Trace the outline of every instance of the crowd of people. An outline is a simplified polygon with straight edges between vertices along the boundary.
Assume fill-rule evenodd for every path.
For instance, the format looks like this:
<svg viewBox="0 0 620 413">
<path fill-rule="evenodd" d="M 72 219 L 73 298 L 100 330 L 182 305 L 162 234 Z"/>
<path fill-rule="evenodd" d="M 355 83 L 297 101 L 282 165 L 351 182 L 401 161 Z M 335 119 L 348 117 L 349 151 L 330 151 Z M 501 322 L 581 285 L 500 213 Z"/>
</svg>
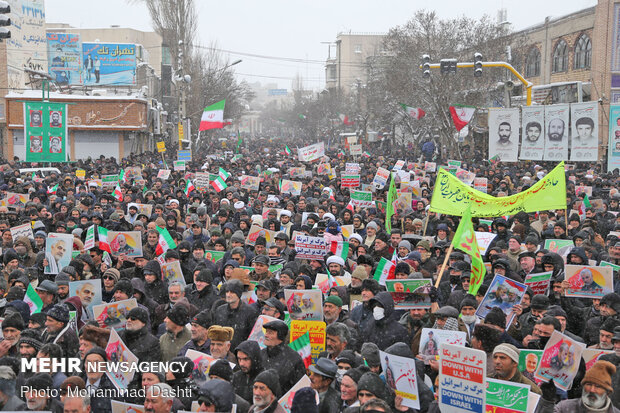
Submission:
<svg viewBox="0 0 620 413">
<path fill-rule="evenodd" d="M 117 401 L 144 406 L 145 412 L 164 413 L 191 410 L 197 403 L 199 411 L 228 412 L 285 412 L 278 400 L 307 374 L 312 385 L 298 389 L 289 404 L 293 413 L 437 412 L 438 363 L 430 341 L 420 350 L 423 328 L 465 332 L 467 346 L 487 354 L 487 377 L 528 385 L 539 397 L 537 412 L 620 412 L 620 303 L 618 269 L 613 270 L 614 291 L 597 298 L 566 297 L 565 265 L 620 264 L 619 172 L 602 172 L 600 164 L 578 164 L 566 172 L 566 209 L 518 213 L 514 216 L 472 220 L 476 231 L 496 233 L 483 258 L 490 268 L 476 295 L 468 294 L 472 271 L 470 257 L 456 250 L 446 256 L 460 217 L 434 213 L 429 208 L 437 172 L 425 170 L 419 153 L 400 154 L 412 179 L 421 182 L 411 205 L 396 209 L 387 232 L 385 206 L 389 184 L 372 190 L 376 207 L 351 207 L 349 188 L 341 188 L 340 177 L 347 161 L 360 163 L 361 184 L 371 184 L 379 166 L 391 170 L 398 159 L 370 149 L 370 156 L 353 158 L 332 146 L 317 162 L 303 163 L 284 152 L 285 142 L 261 140 L 244 144 L 238 155 L 215 147 L 194 155 L 183 170 L 173 170 L 167 179 L 157 178 L 159 170 L 168 168 L 157 153 L 134 154 L 125 159 L 99 158 L 54 165 L 62 174 L 20 174 L 20 163 L 8 161 L 0 171 L 0 230 L 2 234 L 0 377 L 0 411 L 111 412 L 114 397 L 103 397 L 96 390 L 115 389 L 106 372 L 88 368 L 88 362 L 111 361 L 106 348 L 112 331 L 89 310 L 94 291 L 71 291 L 70 282 L 88 279 L 100 284 L 103 304 L 136 298 L 138 306 L 127 312 L 125 325 L 115 331 L 140 362 L 178 362 L 187 367 L 176 371 L 137 372 L 127 388 L 144 390 L 143 397 L 116 397 Z M 325 349 L 307 369 L 301 355 L 291 347 L 286 289 L 315 289 L 317 274 L 329 274 L 351 283 L 326 290 L 322 302 L 326 333 Z M 544 349 L 555 330 L 590 348 L 609 350 L 587 369 L 583 360 L 573 360 L 580 368 L 567 391 L 519 370 L 519 353 L 525 349 Z M 516 164 L 462 161 L 461 168 L 488 179 L 487 194 L 500 197 L 525 191 L 556 165 L 528 162 Z M 496 274 L 522 283 L 527 275 L 545 271 L 553 272 L 547 293 L 537 295 L 529 288 L 520 304 L 512 305 L 509 318 L 498 304 L 483 319 L 474 315 Z M 382 258 L 395 262 L 395 279 L 431 279 L 430 308 L 395 309 L 393 295 L 374 277 Z M 380 351 L 415 360 L 420 409 L 409 408 L 394 390 L 381 367 Z M 116 254 L 109 254 L 98 242 L 86 250 L 87 232 L 92 225 L 112 231 L 139 231 L 142 237 L 142 256 L 132 256 L 124 238 Z M 329 252 L 321 259 L 297 259 L 294 233 L 350 243 L 347 259 Z M 85 371 L 73 375 L 60 369 L 48 374 L 23 370 L 21 360 L 42 359 L 79 358 Z M 73 235 L 73 256 L 68 264 L 53 270 L 54 255 L 45 254 L 54 233 Z M 194 172 L 218 173 L 220 167 L 229 173 L 225 190 L 211 185 L 186 192 L 188 178 L 196 182 Z M 142 175 L 119 181 L 120 194 L 114 194 L 116 186 L 100 186 L 96 179 L 138 166 Z M 167 282 L 162 274 L 161 264 L 179 260 L 183 281 Z M 248 339 L 259 314 L 276 318 L 264 325 L 264 343 Z M 216 358 L 206 373 L 186 355 L 190 349 Z M 565 255 L 543 248 L 547 239 L 574 241 Z M 248 235 L 253 224 L 275 232 L 274 240 L 263 236 L 248 242 Z M 298 195 L 280 192 L 282 178 L 302 182 Z M 242 188 L 242 175 L 261 177 L 259 190 Z M 25 236 L 13 237 L 11 229 L 30 222 L 34 239 Z M 161 253 L 160 237 L 165 228 L 176 246 Z M 588 208 L 580 209 L 585 194 L 575 192 L 575 186 L 592 187 Z M 29 290 L 35 291 L 43 308 L 31 314 Z M 7 193 L 30 194 L 26 203 L 7 201 Z M 318 172 L 319 164 L 329 163 L 336 176 Z M 224 256 L 215 262 L 207 252 L 222 252 Z M 138 210 L 144 204 L 153 206 L 151 215 Z M 351 225 L 354 231 L 345 237 L 342 227 Z M 254 289 L 256 300 L 241 299 Z M 434 159 L 439 167 L 448 159 Z"/>
</svg>

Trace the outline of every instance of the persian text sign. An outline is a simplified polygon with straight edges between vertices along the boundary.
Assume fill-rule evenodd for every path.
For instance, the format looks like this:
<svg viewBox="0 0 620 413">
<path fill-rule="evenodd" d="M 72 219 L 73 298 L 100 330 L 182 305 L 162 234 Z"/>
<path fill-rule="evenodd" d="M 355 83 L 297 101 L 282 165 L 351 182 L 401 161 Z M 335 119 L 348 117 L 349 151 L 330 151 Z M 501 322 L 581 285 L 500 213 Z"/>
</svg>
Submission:
<svg viewBox="0 0 620 413">
<path fill-rule="evenodd" d="M 482 413 L 484 409 L 486 396 L 486 352 L 449 344 L 440 344 L 439 360 L 439 374 L 438 402 L 441 411 L 457 413 L 468 412 Z"/>
<path fill-rule="evenodd" d="M 326 334 L 326 323 L 322 321 L 296 320 L 292 320 L 290 326 L 290 342 L 292 342 L 306 333 L 306 331 L 309 332 L 311 349 L 311 352 L 314 364 L 318 358 L 320 353 L 325 350 Z"/>
<path fill-rule="evenodd" d="M 430 211 L 453 215 L 462 216 L 467 207 L 471 206 L 471 217 L 495 217 L 515 214 L 521 211 L 530 212 L 553 209 L 566 209 L 566 186 L 563 161 L 546 176 L 526 191 L 506 197 L 494 197 L 476 190 L 464 184 L 457 178 L 444 170 L 439 171 L 432 197 Z"/>
<path fill-rule="evenodd" d="M 325 155 L 325 151 L 324 142 L 322 142 L 315 144 L 311 145 L 298 149 L 298 159 L 301 161 L 310 162 L 320 158 Z"/>
<path fill-rule="evenodd" d="M 296 258 L 303 259 L 307 259 L 322 260 L 327 250 L 327 245 L 325 239 L 322 237 L 313 237 L 300 234 L 296 234 L 295 241 Z"/>
<path fill-rule="evenodd" d="M 346 187 L 351 188 L 356 188 L 360 186 L 360 175 L 342 175 L 341 180 L 341 187 L 346 188 Z"/>
</svg>

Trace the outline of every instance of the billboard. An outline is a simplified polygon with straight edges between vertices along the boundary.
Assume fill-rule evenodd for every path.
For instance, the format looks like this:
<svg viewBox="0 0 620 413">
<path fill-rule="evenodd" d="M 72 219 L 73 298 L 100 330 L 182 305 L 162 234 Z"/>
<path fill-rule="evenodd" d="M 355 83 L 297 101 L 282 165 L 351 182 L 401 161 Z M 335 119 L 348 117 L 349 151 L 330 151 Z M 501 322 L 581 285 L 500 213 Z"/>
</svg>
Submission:
<svg viewBox="0 0 620 413">
<path fill-rule="evenodd" d="M 106 43 L 82 43 L 82 48 L 83 84 L 87 86 L 91 85 L 136 85 L 136 44 Z"/>
<path fill-rule="evenodd" d="M 82 85 L 82 47 L 79 34 L 53 33 L 47 33 L 48 65 L 49 73 L 59 85 Z"/>
<path fill-rule="evenodd" d="M 51 102 L 24 102 L 24 116 L 25 158 L 26 162 L 67 162 L 67 150 L 69 146 L 67 142 L 67 105 L 63 103 Z"/>
<path fill-rule="evenodd" d="M 608 156 L 608 171 L 613 171 L 620 168 L 620 105 L 610 105 L 609 126 Z"/>
</svg>

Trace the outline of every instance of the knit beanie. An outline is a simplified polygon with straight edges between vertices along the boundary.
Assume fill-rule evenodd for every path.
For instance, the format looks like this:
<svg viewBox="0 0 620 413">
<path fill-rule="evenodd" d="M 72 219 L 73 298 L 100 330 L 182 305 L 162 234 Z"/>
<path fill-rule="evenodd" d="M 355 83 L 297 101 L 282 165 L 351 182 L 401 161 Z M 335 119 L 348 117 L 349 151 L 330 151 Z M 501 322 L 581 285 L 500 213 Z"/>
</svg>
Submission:
<svg viewBox="0 0 620 413">
<path fill-rule="evenodd" d="M 70 318 L 69 310 L 66 306 L 59 304 L 55 304 L 46 314 L 47 316 L 52 318 L 60 322 L 64 323 L 68 323 Z"/>
<path fill-rule="evenodd" d="M 318 413 L 319 409 L 316 400 L 317 395 L 315 390 L 310 387 L 303 387 L 296 392 L 293 398 L 291 409 L 291 413 Z"/>
<path fill-rule="evenodd" d="M 134 318 L 140 321 L 145 324 L 148 324 L 149 319 L 149 315 L 146 309 L 145 309 L 141 307 L 134 307 L 136 308 L 131 309 L 127 315 L 127 319 Z"/>
<path fill-rule="evenodd" d="M 209 372 L 209 376 L 211 379 L 214 375 L 226 381 L 231 382 L 233 374 L 233 372 L 228 361 L 222 359 L 215 361 L 210 367 Z"/>
<path fill-rule="evenodd" d="M 281 389 L 278 374 L 276 370 L 272 369 L 268 369 L 258 374 L 255 379 L 253 383 L 262 383 L 266 385 L 272 392 L 276 398 L 279 398 L 281 394 Z"/>
<path fill-rule="evenodd" d="M 167 317 L 175 324 L 179 326 L 185 326 L 189 321 L 189 314 L 187 310 L 184 306 L 180 305 L 175 305 L 167 312 Z"/>
<path fill-rule="evenodd" d="M 38 373 L 26 380 L 25 386 L 32 389 L 37 390 L 47 390 L 52 388 L 53 384 L 53 380 L 51 376 L 47 373 Z"/>
<path fill-rule="evenodd" d="M 504 343 L 497 345 L 493 351 L 493 355 L 497 354 L 495 353 L 500 353 L 504 354 L 514 361 L 515 363 L 519 363 L 519 351 L 514 345 L 505 343 Z"/>
<path fill-rule="evenodd" d="M 581 382 L 582 386 L 586 383 L 592 383 L 604 388 L 609 392 L 613 392 L 612 382 L 611 377 L 616 373 L 616 367 L 612 363 L 603 360 L 599 360 L 592 365 L 589 370 L 587 370 L 584 377 Z"/>
<path fill-rule="evenodd" d="M 22 332 L 25 328 L 24 321 L 21 315 L 17 312 L 13 312 L 15 313 L 10 313 L 6 316 L 2 322 L 1 326 L 2 330 L 9 328 L 14 328 Z"/>
<path fill-rule="evenodd" d="M 351 275 L 351 278 L 356 278 L 363 281 L 364 280 L 368 278 L 368 274 L 365 268 L 360 265 L 358 265 L 355 269 Z"/>
</svg>

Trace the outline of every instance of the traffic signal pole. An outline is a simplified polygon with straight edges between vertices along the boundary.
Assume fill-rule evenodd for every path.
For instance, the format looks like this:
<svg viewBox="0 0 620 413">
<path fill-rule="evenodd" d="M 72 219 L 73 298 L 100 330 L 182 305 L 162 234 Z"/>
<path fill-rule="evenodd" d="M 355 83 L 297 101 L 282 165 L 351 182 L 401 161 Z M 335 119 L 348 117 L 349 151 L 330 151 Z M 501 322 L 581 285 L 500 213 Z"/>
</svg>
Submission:
<svg viewBox="0 0 620 413">
<path fill-rule="evenodd" d="M 532 90 L 533 84 L 525 79 L 512 65 L 506 62 L 499 61 L 497 62 L 481 62 L 482 66 L 487 68 L 498 67 L 505 68 L 512 72 L 515 77 L 526 87 L 526 105 L 530 107 L 532 100 Z M 474 63 L 470 62 L 461 62 L 456 65 L 457 68 L 474 68 Z M 440 63 L 431 63 L 427 66 L 432 69 L 440 69 Z M 420 65 L 420 68 L 423 68 L 423 65 Z"/>
</svg>

